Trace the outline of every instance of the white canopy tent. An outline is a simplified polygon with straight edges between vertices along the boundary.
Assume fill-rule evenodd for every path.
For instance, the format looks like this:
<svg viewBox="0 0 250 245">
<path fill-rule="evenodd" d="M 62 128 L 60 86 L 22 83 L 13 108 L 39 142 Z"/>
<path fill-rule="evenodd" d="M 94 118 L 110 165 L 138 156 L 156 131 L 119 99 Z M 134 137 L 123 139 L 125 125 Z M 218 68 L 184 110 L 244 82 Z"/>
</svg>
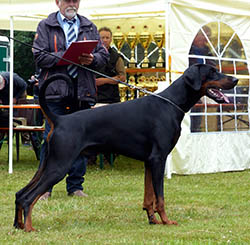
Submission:
<svg viewBox="0 0 250 245">
<path fill-rule="evenodd" d="M 250 2 L 246 0 L 234 2 L 224 0 L 220 1 L 202 0 L 172 0 L 170 2 L 170 10 L 168 14 L 169 22 L 169 49 L 172 59 L 172 70 L 183 71 L 188 67 L 188 56 L 190 48 L 195 36 L 200 28 L 205 25 L 211 23 L 222 23 L 232 28 L 241 41 L 246 57 L 247 65 L 249 71 L 250 51 Z M 218 132 L 214 133 L 201 133 L 195 134 L 190 132 L 190 118 L 187 113 L 182 125 L 182 134 L 176 146 L 168 160 L 168 166 L 171 166 L 171 172 L 182 174 L 209 173 L 215 172 L 241 170 L 250 168 L 250 134 L 249 129 L 245 131 Z M 174 81 L 180 75 L 172 73 L 172 77 Z M 248 98 L 248 117 L 249 119 L 249 96 Z M 248 88 L 249 86 L 249 74 L 248 76 Z M 219 60 L 224 57 L 218 57 Z"/>
<path fill-rule="evenodd" d="M 172 74 L 172 80 L 174 80 L 179 76 L 179 72 L 183 72 L 188 66 L 188 53 L 193 40 L 200 27 L 208 23 L 220 21 L 228 25 L 237 32 L 245 51 L 248 64 L 250 57 L 250 2 L 247 0 L 241 0 L 237 1 L 237 5 L 226 0 L 217 1 L 207 0 L 138 0 L 120 0 L 119 4 L 115 4 L 110 0 L 105 1 L 105 5 L 100 1 L 82 0 L 81 3 L 79 13 L 86 16 L 94 21 L 103 23 L 112 19 L 117 19 L 117 23 L 127 24 L 123 20 L 127 18 L 134 18 L 136 22 L 138 17 L 146 17 L 147 25 L 150 25 L 150 21 L 155 17 L 165 18 L 165 27 L 168 34 L 166 49 L 167 55 L 171 55 Z M 168 160 L 168 173 L 172 172 L 180 174 L 206 173 L 222 171 L 239 170 L 250 168 L 250 145 L 249 131 L 233 132 L 204 133 L 196 134 L 190 133 L 190 118 L 187 113 L 182 126 L 182 134 L 178 143 Z M 9 29 L 12 23 L 15 30 L 35 30 L 38 22 L 50 13 L 57 10 L 57 7 L 54 0 L 3 0 L 0 4 L 1 9 L 0 24 L 0 29 Z M 9 22 L 11 18 L 13 22 Z"/>
<path fill-rule="evenodd" d="M 134 16 L 134 17 L 143 16 L 150 16 L 165 12 L 165 0 L 119 0 L 118 3 L 108 0 L 103 3 L 102 1 L 82 0 L 80 4 L 79 13 L 91 19 L 97 19 L 129 17 Z M 10 24 L 9 22 L 10 16 L 14 16 L 14 26 L 15 30 L 24 30 L 35 31 L 38 23 L 42 17 L 43 18 L 52 12 L 58 10 L 54 0 L 2 0 L 0 4 L 1 9 L 0 22 L 0 29 L 10 29 Z"/>
</svg>

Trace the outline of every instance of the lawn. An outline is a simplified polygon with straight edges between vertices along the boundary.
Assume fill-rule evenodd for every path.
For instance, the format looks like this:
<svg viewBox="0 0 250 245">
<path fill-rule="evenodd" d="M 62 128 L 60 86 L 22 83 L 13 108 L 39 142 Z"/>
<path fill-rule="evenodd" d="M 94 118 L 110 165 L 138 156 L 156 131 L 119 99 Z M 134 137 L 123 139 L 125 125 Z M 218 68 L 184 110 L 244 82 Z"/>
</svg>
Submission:
<svg viewBox="0 0 250 245">
<path fill-rule="evenodd" d="M 178 221 L 179 226 L 148 225 L 146 214 L 142 209 L 144 186 L 144 176 L 143 163 L 120 156 L 116 160 L 113 168 L 107 165 L 102 171 L 97 165 L 88 167 L 84 185 L 85 191 L 89 196 L 87 198 L 67 197 L 65 187 L 65 179 L 54 187 L 52 199 L 45 201 L 38 201 L 33 210 L 33 225 L 37 232 L 26 233 L 21 230 L 13 229 L 15 192 L 22 188 L 31 178 L 37 169 L 38 163 L 35 158 L 34 152 L 27 147 L 22 146 L 20 154 L 20 162 L 14 162 L 14 174 L 8 174 L 7 150 L 5 143 L 0 153 L 0 184 L 1 188 L 0 197 L 1 208 L 0 217 L 1 222 L 0 237 L 0 244 L 175 244 L 250 244 L 250 177 L 250 171 L 194 175 L 185 176 L 175 175 L 170 180 L 166 179 L 164 188 L 165 192 L 166 211 L 170 219 Z"/>
</svg>

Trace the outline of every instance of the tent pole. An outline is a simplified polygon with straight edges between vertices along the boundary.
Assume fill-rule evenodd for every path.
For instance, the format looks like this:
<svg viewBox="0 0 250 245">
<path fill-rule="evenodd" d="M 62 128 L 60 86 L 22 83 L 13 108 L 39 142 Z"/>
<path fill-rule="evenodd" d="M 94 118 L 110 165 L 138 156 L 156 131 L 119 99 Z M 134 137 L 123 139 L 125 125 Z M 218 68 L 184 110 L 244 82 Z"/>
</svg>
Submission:
<svg viewBox="0 0 250 245">
<path fill-rule="evenodd" d="M 169 43 L 170 39 L 169 34 L 169 16 L 170 4 L 168 0 L 166 0 L 165 3 L 165 67 L 167 72 L 166 75 L 166 80 L 168 87 L 170 84 L 170 73 L 171 71 L 169 70 L 170 64 L 169 65 L 170 59 L 169 61 L 170 53 L 169 47 L 170 47 Z"/>
<path fill-rule="evenodd" d="M 11 16 L 10 19 L 10 38 L 11 36 L 10 45 L 10 81 L 9 102 L 10 107 L 9 108 L 9 173 L 12 174 L 13 172 L 13 80 L 14 62 L 14 40 L 13 42 L 14 33 L 13 16 Z"/>
<path fill-rule="evenodd" d="M 170 84 L 171 70 L 170 71 L 171 63 L 170 65 L 171 60 L 170 53 L 170 40 L 169 23 L 169 19 L 171 8 L 171 3 L 168 1 L 170 0 L 166 0 L 165 3 L 166 3 L 165 10 L 165 48 L 166 55 L 165 53 L 165 66 L 168 71 L 166 75 L 166 82 L 168 83 L 167 86 L 171 85 Z M 172 156 L 170 154 L 166 160 L 166 162 L 167 170 L 166 168 L 167 174 L 167 178 L 170 179 L 171 179 L 171 166 L 170 159 L 168 159 Z"/>
</svg>

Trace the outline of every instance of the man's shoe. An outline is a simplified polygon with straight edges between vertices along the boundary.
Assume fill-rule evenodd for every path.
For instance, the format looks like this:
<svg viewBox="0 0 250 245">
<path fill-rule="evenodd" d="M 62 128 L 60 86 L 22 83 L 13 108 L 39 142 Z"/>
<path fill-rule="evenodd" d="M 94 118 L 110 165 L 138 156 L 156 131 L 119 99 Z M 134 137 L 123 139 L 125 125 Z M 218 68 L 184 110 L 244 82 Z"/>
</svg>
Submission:
<svg viewBox="0 0 250 245">
<path fill-rule="evenodd" d="M 88 197 L 88 195 L 81 190 L 78 190 L 71 193 L 68 193 L 69 196 L 75 196 L 84 197 Z"/>
<path fill-rule="evenodd" d="M 51 192 L 46 192 L 38 199 L 41 200 L 48 200 L 49 197 L 51 197 Z"/>
</svg>

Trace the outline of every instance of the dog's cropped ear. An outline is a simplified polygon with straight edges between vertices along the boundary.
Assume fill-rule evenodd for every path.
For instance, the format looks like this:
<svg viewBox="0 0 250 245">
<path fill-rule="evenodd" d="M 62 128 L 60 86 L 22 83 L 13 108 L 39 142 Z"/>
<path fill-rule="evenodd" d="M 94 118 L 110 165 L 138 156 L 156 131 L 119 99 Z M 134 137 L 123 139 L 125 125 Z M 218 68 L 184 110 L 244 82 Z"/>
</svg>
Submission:
<svg viewBox="0 0 250 245">
<path fill-rule="evenodd" d="M 200 90 L 202 83 L 202 81 L 200 71 L 200 64 L 195 64 L 186 69 L 183 75 L 183 78 L 186 84 L 190 86 L 192 88 L 197 91 Z"/>
</svg>

